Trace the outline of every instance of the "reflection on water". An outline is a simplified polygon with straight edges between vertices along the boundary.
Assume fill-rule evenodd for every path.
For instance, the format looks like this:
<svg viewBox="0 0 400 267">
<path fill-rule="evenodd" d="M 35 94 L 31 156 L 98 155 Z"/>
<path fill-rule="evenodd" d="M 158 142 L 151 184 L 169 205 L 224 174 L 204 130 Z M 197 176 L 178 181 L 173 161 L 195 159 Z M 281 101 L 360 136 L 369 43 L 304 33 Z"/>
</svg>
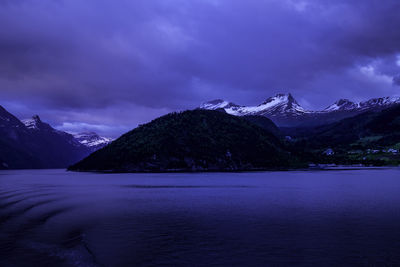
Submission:
<svg viewBox="0 0 400 267">
<path fill-rule="evenodd" d="M 399 169 L 301 172 L 221 173 L 187 174 L 111 174 L 73 173 L 57 170 L 0 171 L 0 266 L 129 266 L 136 265 L 211 266 L 317 265 L 341 266 L 346 265 L 400 265 L 400 173 Z"/>
</svg>

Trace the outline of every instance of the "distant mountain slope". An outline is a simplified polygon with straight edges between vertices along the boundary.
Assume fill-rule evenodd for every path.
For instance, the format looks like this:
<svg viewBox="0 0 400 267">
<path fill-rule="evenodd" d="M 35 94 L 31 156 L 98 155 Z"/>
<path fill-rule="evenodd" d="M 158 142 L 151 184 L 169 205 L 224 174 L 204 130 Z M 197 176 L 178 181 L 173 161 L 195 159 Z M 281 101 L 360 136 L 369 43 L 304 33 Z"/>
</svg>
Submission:
<svg viewBox="0 0 400 267">
<path fill-rule="evenodd" d="M 104 147 L 113 141 L 113 139 L 99 136 L 97 133 L 93 132 L 84 132 L 76 134 L 73 135 L 76 140 L 81 144 L 89 148 L 91 152 L 93 152 Z"/>
<path fill-rule="evenodd" d="M 156 119 L 125 134 L 104 148 L 95 152 L 80 162 L 70 167 L 69 170 L 87 171 L 91 170 L 104 171 L 125 171 L 130 172 L 163 171 L 217 171 L 248 170 L 285 167 L 290 165 L 289 155 L 285 150 L 279 139 L 272 133 L 242 118 L 233 116 L 223 112 L 203 110 L 194 110 L 177 113 L 172 113 Z"/>
<path fill-rule="evenodd" d="M 42 122 L 38 116 L 34 116 L 32 119 L 21 121 L 0 106 L 0 168 L 7 169 L 36 168 L 63 168 L 87 156 L 91 152 L 88 148 L 82 145 L 70 134 L 56 130 L 46 123 Z"/>
<path fill-rule="evenodd" d="M 88 155 L 91 151 L 86 147 L 79 143 L 72 135 L 65 132 L 54 129 L 49 124 L 42 122 L 38 115 L 34 115 L 32 119 L 23 121 L 29 130 L 32 140 L 28 146 L 31 150 L 36 151 L 42 162 L 42 166 L 46 168 L 64 168 Z"/>
<path fill-rule="evenodd" d="M 396 105 L 389 108 L 376 112 L 368 111 L 353 117 L 344 119 L 339 122 L 315 128 L 312 132 L 308 134 L 314 143 L 322 142 L 326 144 L 337 145 L 345 145 L 356 141 L 364 137 L 373 136 L 380 136 L 381 142 L 384 143 L 393 145 L 400 142 L 400 105 Z"/>
<path fill-rule="evenodd" d="M 254 115 L 244 115 L 246 116 L 242 116 L 242 118 L 272 133 L 276 136 L 279 137 L 282 135 L 280 130 L 271 120 L 264 116 Z"/>
<path fill-rule="evenodd" d="M 253 115 L 265 116 L 269 118 L 280 127 L 313 126 L 327 124 L 368 111 L 377 111 L 394 105 L 400 103 L 400 97 L 387 97 L 371 99 L 367 101 L 357 103 L 346 99 L 341 99 L 321 111 L 309 111 L 304 109 L 294 98 L 291 94 L 279 94 L 269 98 L 258 106 L 242 106 L 226 101 L 220 99 L 207 102 L 201 105 L 200 108 L 209 110 L 224 109 L 227 113 L 238 116 Z"/>
<path fill-rule="evenodd" d="M 30 135 L 29 131 L 22 122 L 17 119 L 17 118 L 0 106 L 0 169 L 17 168 L 33 168 L 40 165 L 40 160 L 25 144 L 29 143 L 30 139 Z"/>
<path fill-rule="evenodd" d="M 320 162 L 342 164 L 391 165 L 400 165 L 400 105 L 395 105 L 379 111 L 368 111 L 353 117 L 347 118 L 335 123 L 312 128 L 304 128 L 297 131 L 290 144 L 290 150 L 296 155 L 306 160 L 307 159 L 313 162 Z"/>
</svg>

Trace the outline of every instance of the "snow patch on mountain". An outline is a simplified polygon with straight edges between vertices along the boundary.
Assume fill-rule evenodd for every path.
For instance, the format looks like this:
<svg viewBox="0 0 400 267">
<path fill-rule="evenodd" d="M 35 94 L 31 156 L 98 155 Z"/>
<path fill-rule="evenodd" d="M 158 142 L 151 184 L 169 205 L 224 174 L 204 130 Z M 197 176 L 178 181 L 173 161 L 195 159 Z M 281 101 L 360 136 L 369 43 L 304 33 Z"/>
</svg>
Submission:
<svg viewBox="0 0 400 267">
<path fill-rule="evenodd" d="M 215 110 L 217 109 L 224 108 L 228 109 L 234 107 L 241 107 L 231 102 L 228 102 L 221 99 L 215 99 L 217 100 L 210 101 L 202 104 L 201 107 L 203 109 Z"/>
<path fill-rule="evenodd" d="M 380 98 L 374 98 L 366 101 L 360 102 L 353 102 L 347 99 L 341 99 L 337 101 L 323 110 L 324 112 L 345 111 L 360 111 L 367 110 L 375 108 L 383 107 L 387 107 L 392 105 L 395 104 L 400 104 L 400 97 L 384 97 Z"/>
<path fill-rule="evenodd" d="M 39 116 L 38 115 L 34 115 L 31 119 L 27 119 L 21 120 L 23 123 L 28 129 L 37 130 L 39 129 L 39 126 L 42 122 Z"/>
<path fill-rule="evenodd" d="M 59 135 L 64 136 L 69 135 L 68 133 L 54 129 L 50 124 L 43 122 L 39 116 L 38 115 L 34 115 L 31 119 L 25 119 L 20 121 L 27 127 L 25 128 L 27 128 L 32 131 L 42 131 L 53 132 Z M 74 142 L 75 144 L 76 146 L 76 142 Z"/>
<path fill-rule="evenodd" d="M 36 132 L 42 131 L 53 132 L 61 136 L 67 140 L 72 145 L 77 147 L 82 145 L 90 149 L 92 152 L 105 146 L 113 141 L 113 139 L 99 136 L 99 135 L 93 132 L 86 132 L 75 134 L 71 134 L 61 131 L 52 128 L 49 124 L 42 122 L 39 116 L 36 115 L 29 119 L 22 120 L 23 124 L 31 131 Z"/>
<path fill-rule="evenodd" d="M 273 97 L 271 97 L 266 100 L 261 104 L 257 106 L 243 106 L 237 105 L 231 102 L 226 101 L 219 99 L 207 102 L 202 104 L 199 108 L 205 109 L 214 110 L 222 108 L 229 114 L 240 116 L 249 115 L 268 115 L 272 116 L 283 115 L 294 115 L 292 116 L 300 115 L 305 113 L 309 113 L 309 111 L 306 111 L 293 97 L 290 93 L 288 94 L 278 94 Z"/>
<path fill-rule="evenodd" d="M 367 101 L 361 102 L 359 103 L 359 107 L 362 109 L 367 109 L 370 107 L 380 107 L 389 106 L 395 104 L 400 104 L 400 97 L 380 97 L 382 98 L 377 98 L 371 99 Z"/>
<path fill-rule="evenodd" d="M 338 111 L 343 110 L 353 110 L 358 108 L 359 107 L 359 103 L 356 103 L 351 101 L 347 99 L 341 99 L 337 101 L 323 110 L 323 111 L 328 112 Z"/>
<path fill-rule="evenodd" d="M 93 132 L 81 132 L 83 133 L 74 134 L 75 139 L 83 145 L 90 148 L 96 148 L 96 150 L 103 147 L 107 145 L 113 141 L 113 139 L 99 136 L 97 133 Z"/>
<path fill-rule="evenodd" d="M 400 97 L 386 97 L 370 99 L 370 100 L 362 102 L 354 102 L 347 99 L 341 99 L 337 101 L 323 110 L 319 111 L 313 111 L 305 110 L 293 97 L 290 93 L 288 94 L 279 94 L 269 98 L 261 104 L 257 106 L 240 106 L 224 100 L 219 99 L 204 103 L 199 108 L 213 110 L 222 108 L 229 114 L 238 116 L 249 115 L 258 115 L 270 117 L 293 117 L 305 115 L 320 114 L 345 111 L 352 112 L 360 112 L 366 110 L 377 108 L 387 107 L 394 104 L 400 104 Z"/>
</svg>

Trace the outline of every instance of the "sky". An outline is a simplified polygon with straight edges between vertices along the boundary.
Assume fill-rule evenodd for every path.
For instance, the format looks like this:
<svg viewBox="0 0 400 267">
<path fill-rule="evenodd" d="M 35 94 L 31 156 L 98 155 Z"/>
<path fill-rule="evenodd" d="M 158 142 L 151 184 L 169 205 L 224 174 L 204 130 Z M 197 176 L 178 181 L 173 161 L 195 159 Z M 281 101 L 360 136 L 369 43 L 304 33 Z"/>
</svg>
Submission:
<svg viewBox="0 0 400 267">
<path fill-rule="evenodd" d="M 21 119 L 37 114 L 44 120 L 61 130 L 76 132 L 92 130 L 106 136 L 115 137 L 137 126 L 169 112 L 195 108 L 205 101 L 221 98 L 243 105 L 256 105 L 278 93 L 291 93 L 305 109 L 321 110 L 340 98 L 360 101 L 375 97 L 400 95 L 400 0 L 162 0 L 0 0 L 0 104 Z"/>
</svg>

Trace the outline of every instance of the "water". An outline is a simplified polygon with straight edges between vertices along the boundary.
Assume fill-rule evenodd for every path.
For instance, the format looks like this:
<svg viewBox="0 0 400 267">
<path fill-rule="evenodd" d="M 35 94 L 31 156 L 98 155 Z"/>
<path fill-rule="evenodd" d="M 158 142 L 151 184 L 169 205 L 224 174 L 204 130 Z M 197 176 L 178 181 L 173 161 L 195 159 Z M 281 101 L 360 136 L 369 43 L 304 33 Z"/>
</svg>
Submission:
<svg viewBox="0 0 400 267">
<path fill-rule="evenodd" d="M 74 173 L 57 170 L 0 171 L 0 266 L 153 266 L 157 265 L 188 266 L 284 266 L 288 265 L 309 266 L 400 265 L 400 169 L 380 169 L 376 170 L 356 170 L 301 172 L 221 173 L 185 174 L 110 174 Z"/>
</svg>

